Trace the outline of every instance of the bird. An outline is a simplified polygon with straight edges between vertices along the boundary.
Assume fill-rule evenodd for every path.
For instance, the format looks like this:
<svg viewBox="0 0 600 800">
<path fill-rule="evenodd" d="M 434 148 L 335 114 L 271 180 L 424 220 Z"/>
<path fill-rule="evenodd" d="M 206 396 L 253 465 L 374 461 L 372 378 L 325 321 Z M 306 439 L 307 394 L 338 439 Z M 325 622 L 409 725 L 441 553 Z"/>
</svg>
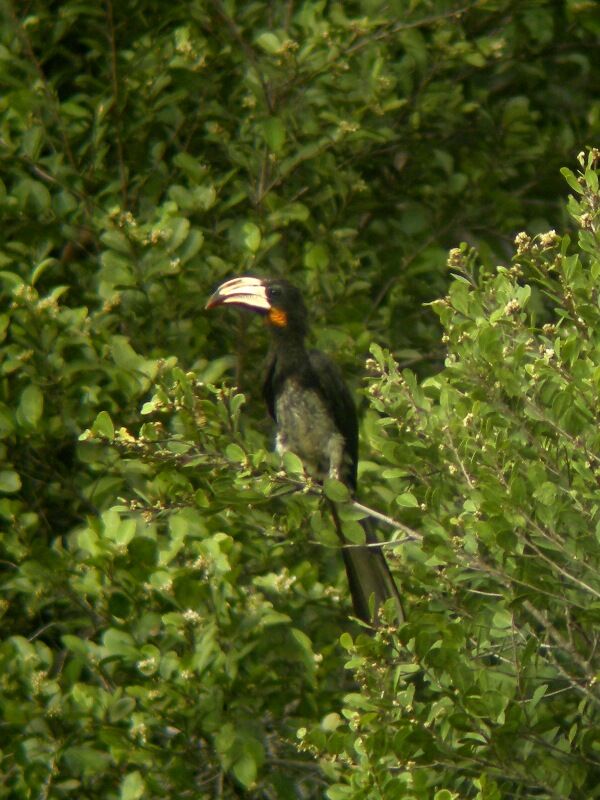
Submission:
<svg viewBox="0 0 600 800">
<path fill-rule="evenodd" d="M 269 328 L 271 343 L 263 386 L 263 394 L 268 410 L 276 425 L 276 450 L 280 455 L 289 450 L 300 458 L 307 474 L 320 482 L 329 477 L 343 482 L 354 497 L 357 487 L 358 443 L 358 417 L 353 397 L 337 364 L 327 355 L 319 350 L 307 348 L 306 341 L 309 332 L 308 313 L 300 290 L 286 279 L 275 277 L 240 276 L 222 283 L 208 299 L 206 309 L 224 306 L 245 308 L 263 316 Z M 393 598 L 398 622 L 405 620 L 402 600 L 381 546 L 372 530 L 368 519 L 362 521 L 366 539 L 366 545 L 350 545 L 343 534 L 343 525 L 332 502 L 335 527 L 342 542 L 342 552 L 355 615 L 368 625 L 378 627 L 380 608 L 389 598 Z"/>
</svg>

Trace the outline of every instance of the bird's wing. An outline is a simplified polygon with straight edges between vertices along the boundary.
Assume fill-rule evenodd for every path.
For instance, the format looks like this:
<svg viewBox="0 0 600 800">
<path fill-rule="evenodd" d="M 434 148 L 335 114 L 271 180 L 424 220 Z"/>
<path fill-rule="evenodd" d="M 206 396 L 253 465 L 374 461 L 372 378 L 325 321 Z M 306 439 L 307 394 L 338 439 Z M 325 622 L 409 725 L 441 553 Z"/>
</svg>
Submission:
<svg viewBox="0 0 600 800">
<path fill-rule="evenodd" d="M 276 358 L 275 354 L 271 353 L 268 358 L 266 366 L 265 376 L 263 384 L 263 397 L 267 406 L 268 411 L 273 420 L 277 422 L 275 405 L 276 393 Z"/>
</svg>

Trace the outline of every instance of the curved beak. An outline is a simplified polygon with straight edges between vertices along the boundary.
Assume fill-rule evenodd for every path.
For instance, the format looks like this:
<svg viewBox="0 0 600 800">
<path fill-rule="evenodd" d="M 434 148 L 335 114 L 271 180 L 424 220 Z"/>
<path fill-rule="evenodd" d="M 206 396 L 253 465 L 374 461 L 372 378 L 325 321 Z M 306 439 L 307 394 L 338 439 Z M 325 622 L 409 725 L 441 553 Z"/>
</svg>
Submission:
<svg viewBox="0 0 600 800">
<path fill-rule="evenodd" d="M 205 308 L 210 309 L 220 305 L 234 305 L 248 308 L 258 312 L 269 312 L 272 307 L 267 295 L 266 287 L 261 279 L 247 276 L 232 279 L 220 285 L 207 301 Z"/>
</svg>

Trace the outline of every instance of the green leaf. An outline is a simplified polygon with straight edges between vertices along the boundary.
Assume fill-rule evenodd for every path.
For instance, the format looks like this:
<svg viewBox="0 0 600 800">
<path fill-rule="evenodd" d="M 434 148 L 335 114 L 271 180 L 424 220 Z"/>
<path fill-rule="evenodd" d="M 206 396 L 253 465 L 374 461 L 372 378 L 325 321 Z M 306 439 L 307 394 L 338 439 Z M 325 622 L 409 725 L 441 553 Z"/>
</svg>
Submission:
<svg viewBox="0 0 600 800">
<path fill-rule="evenodd" d="M 326 790 L 325 794 L 328 800 L 347 800 L 354 796 L 353 789 L 349 786 L 342 784 L 336 784 L 331 786 Z"/>
<path fill-rule="evenodd" d="M 191 179 L 199 183 L 205 179 L 206 175 L 206 168 L 198 159 L 186 152 L 178 152 L 173 159 L 173 163 L 179 167 Z"/>
<path fill-rule="evenodd" d="M 111 511 L 103 513 L 102 517 L 104 524 L 104 533 L 106 537 L 120 546 L 126 546 L 134 538 L 136 531 L 136 520 L 130 518 L 120 519 L 118 514 L 111 515 L 110 521 L 107 520 L 107 515 Z"/>
<path fill-rule="evenodd" d="M 140 772 L 136 770 L 127 774 L 121 782 L 120 795 L 121 800 L 139 800 L 144 794 L 146 790 L 146 784 Z"/>
<path fill-rule="evenodd" d="M 37 385 L 31 384 L 23 390 L 21 396 L 17 413 L 17 421 L 32 428 L 36 428 L 42 416 L 44 404 L 44 395 Z"/>
<path fill-rule="evenodd" d="M 193 204 L 194 210 L 207 211 L 213 207 L 217 200 L 217 192 L 213 184 L 208 184 L 196 187 L 192 190 Z"/>
<path fill-rule="evenodd" d="M 106 752 L 90 746 L 78 745 L 64 749 L 62 756 L 64 760 L 66 767 L 76 775 L 97 775 L 105 772 L 112 760 L 110 755 Z"/>
<path fill-rule="evenodd" d="M 283 123 L 279 117 L 272 117 L 264 121 L 262 128 L 262 133 L 266 143 L 272 152 L 278 154 L 282 151 L 286 138 L 286 131 Z"/>
<path fill-rule="evenodd" d="M 60 638 L 65 647 L 72 652 L 85 658 L 89 655 L 91 648 L 90 643 L 86 640 L 74 635 L 69 634 L 65 634 Z"/>
<path fill-rule="evenodd" d="M 255 41 L 258 46 L 266 52 L 270 54 L 277 54 L 281 49 L 281 43 L 278 37 L 274 34 L 270 32 L 264 32 L 257 37 Z"/>
<path fill-rule="evenodd" d="M 170 234 L 167 251 L 173 252 L 184 242 L 188 235 L 190 228 L 190 221 L 186 218 L 178 217 L 169 220 L 167 224 Z"/>
<path fill-rule="evenodd" d="M 10 436 L 15 431 L 15 422 L 13 416 L 4 404 L 0 403 L 0 439 Z"/>
<path fill-rule="evenodd" d="M 246 222 L 242 227 L 243 240 L 246 247 L 253 253 L 259 249 L 261 241 L 261 233 L 259 228 L 254 223 Z"/>
<path fill-rule="evenodd" d="M 13 289 L 24 285 L 24 281 L 22 277 L 14 272 L 6 270 L 0 270 L 0 281 L 4 282 L 9 288 L 9 289 Z"/>
<path fill-rule="evenodd" d="M 333 712 L 326 715 L 321 721 L 321 727 L 326 731 L 333 732 L 344 723 L 340 715 L 336 712 Z"/>
<path fill-rule="evenodd" d="M 301 658 L 304 664 L 305 669 L 311 674 L 315 671 L 315 655 L 310 638 L 302 631 L 296 628 L 290 628 L 289 631 L 291 636 L 298 646 L 298 650 Z"/>
<path fill-rule="evenodd" d="M 108 247 L 126 256 L 131 256 L 133 252 L 131 244 L 128 238 L 121 230 L 111 229 L 102 234 L 102 242 Z"/>
<path fill-rule="evenodd" d="M 533 493 L 534 498 L 544 505 L 551 506 L 555 503 L 557 487 L 553 483 L 546 481 L 539 486 Z"/>
<path fill-rule="evenodd" d="M 541 684 L 534 691 L 528 706 L 531 711 L 536 707 L 545 695 L 548 689 L 548 684 Z"/>
<path fill-rule="evenodd" d="M 15 470 L 0 470 L 0 492 L 7 494 L 11 494 L 19 491 L 22 485 L 20 476 Z"/>
<path fill-rule="evenodd" d="M 419 503 L 416 497 L 412 493 L 408 492 L 404 492 L 396 496 L 395 500 L 396 504 L 402 507 L 413 508 L 419 507 Z"/>
<path fill-rule="evenodd" d="M 297 475 L 304 476 L 305 472 L 303 461 L 294 453 L 290 451 L 285 451 L 282 456 L 282 463 L 285 471 L 291 475 Z"/>
<path fill-rule="evenodd" d="M 112 656 L 116 655 L 131 658 L 137 658 L 139 655 L 139 651 L 132 636 L 127 632 L 113 628 L 109 628 L 103 635 L 103 643 L 108 655 Z"/>
<path fill-rule="evenodd" d="M 44 128 L 39 125 L 32 125 L 29 129 L 24 132 L 22 143 L 22 150 L 32 162 L 37 160 L 44 141 Z"/>
<path fill-rule="evenodd" d="M 192 229 L 184 243 L 179 250 L 177 255 L 180 260 L 184 264 L 194 257 L 202 248 L 204 241 L 204 236 L 202 232 L 196 229 Z"/>
<path fill-rule="evenodd" d="M 246 788 L 251 788 L 256 780 L 258 770 L 258 766 L 251 754 L 246 753 L 233 764 L 232 771 L 236 779 Z"/>
<path fill-rule="evenodd" d="M 336 479 L 330 478 L 326 478 L 323 483 L 323 490 L 326 497 L 335 502 L 347 502 L 350 498 L 350 492 L 347 486 L 342 482 Z"/>
<path fill-rule="evenodd" d="M 129 717 L 136 707 L 136 703 L 134 699 L 130 697 L 119 697 L 110 705 L 109 712 L 109 719 L 113 724 Z"/>
<path fill-rule="evenodd" d="M 585 172 L 585 181 L 590 190 L 594 193 L 598 193 L 599 185 L 599 180 L 598 173 L 594 170 L 588 168 Z"/>
<path fill-rule="evenodd" d="M 508 611 L 504 610 L 498 610 L 494 615 L 492 621 L 492 625 L 497 628 L 504 629 L 512 627 L 514 621 L 512 613 Z"/>
<path fill-rule="evenodd" d="M 583 192 L 583 188 L 581 184 L 575 175 L 570 169 L 564 167 L 559 170 L 569 185 L 576 193 L 580 194 Z"/>
<path fill-rule="evenodd" d="M 145 376 L 151 379 L 156 375 L 158 367 L 156 360 L 143 358 L 135 351 L 127 337 L 119 335 L 115 335 L 111 337 L 111 354 L 117 366 L 134 374 L 141 376 Z"/>
<path fill-rule="evenodd" d="M 239 463 L 246 463 L 247 459 L 247 456 L 245 452 L 237 443 L 231 443 L 226 446 L 225 451 L 225 455 L 229 461 L 233 461 Z"/>
<path fill-rule="evenodd" d="M 31 276 L 30 281 L 31 286 L 35 286 L 37 282 L 46 271 L 55 266 L 59 263 L 57 259 L 50 257 L 42 260 L 35 268 L 32 272 Z"/>
<path fill-rule="evenodd" d="M 320 243 L 310 243 L 306 246 L 304 258 L 304 264 L 308 269 L 321 270 L 327 269 L 330 261 L 329 253 L 325 245 Z"/>
<path fill-rule="evenodd" d="M 288 615 L 273 611 L 268 613 L 261 618 L 261 624 L 266 627 L 276 625 L 288 624 L 291 622 L 291 618 Z"/>
<path fill-rule="evenodd" d="M 356 521 L 348 520 L 342 521 L 342 529 L 344 536 L 350 544 L 364 544 L 366 540 L 366 532 L 362 525 Z"/>
<path fill-rule="evenodd" d="M 114 426 L 110 416 L 107 411 L 102 411 L 97 415 L 92 427 L 93 433 L 100 437 L 106 438 L 111 442 L 114 438 Z"/>
</svg>

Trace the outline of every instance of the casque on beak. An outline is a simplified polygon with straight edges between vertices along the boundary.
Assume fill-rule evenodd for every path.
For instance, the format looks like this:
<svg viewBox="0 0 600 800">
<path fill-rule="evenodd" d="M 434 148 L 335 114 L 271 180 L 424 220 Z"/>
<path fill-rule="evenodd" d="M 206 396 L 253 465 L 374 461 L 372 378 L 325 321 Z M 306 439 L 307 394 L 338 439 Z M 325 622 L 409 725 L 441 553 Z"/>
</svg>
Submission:
<svg viewBox="0 0 600 800">
<path fill-rule="evenodd" d="M 220 285 L 207 301 L 205 308 L 210 309 L 220 305 L 234 305 L 248 308 L 252 310 L 265 313 L 271 310 L 272 306 L 267 296 L 267 289 L 262 280 L 258 278 L 245 276 L 232 279 Z"/>
</svg>

